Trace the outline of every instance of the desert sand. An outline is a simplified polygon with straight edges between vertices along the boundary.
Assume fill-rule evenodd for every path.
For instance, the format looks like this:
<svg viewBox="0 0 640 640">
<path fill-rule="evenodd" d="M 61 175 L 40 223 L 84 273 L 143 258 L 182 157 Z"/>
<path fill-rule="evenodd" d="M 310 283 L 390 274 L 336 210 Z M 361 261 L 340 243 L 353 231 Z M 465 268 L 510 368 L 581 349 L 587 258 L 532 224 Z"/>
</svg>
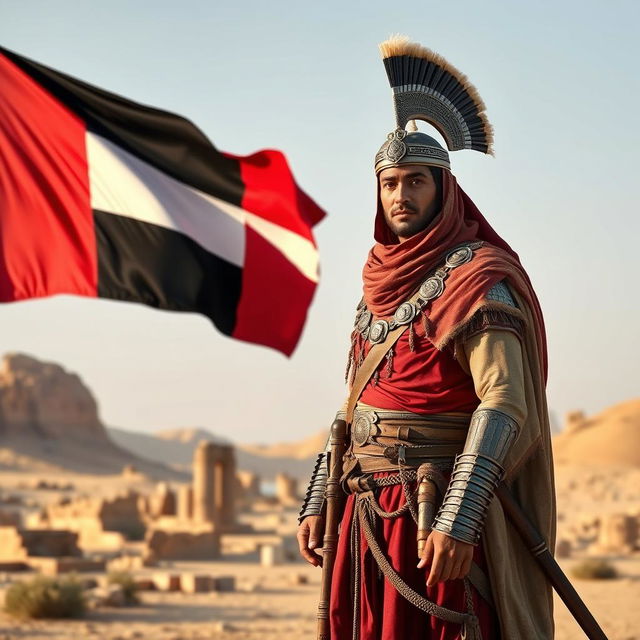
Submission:
<svg viewBox="0 0 640 640">
<path fill-rule="evenodd" d="M 210 579 L 216 589 L 201 593 L 155 590 L 142 591 L 139 606 L 91 608 L 82 620 L 17 621 L 0 612 L 0 640 L 55 640 L 89 638 L 109 640 L 139 638 L 154 640 L 274 640 L 314 638 L 320 572 L 297 557 L 295 537 L 298 504 L 295 481 L 302 467 L 311 470 L 312 454 L 325 443 L 322 433 L 302 442 L 265 446 L 245 446 L 238 470 L 251 478 L 245 484 L 238 473 L 234 484 L 235 463 L 225 444 L 229 475 L 215 481 L 220 489 L 206 499 L 222 514 L 230 506 L 227 497 L 237 491 L 239 513 L 211 522 L 215 529 L 231 521 L 234 529 L 222 533 L 215 559 L 185 562 L 154 557 L 150 563 L 134 562 L 129 569 L 135 578 L 160 585 L 167 576 L 181 575 L 183 586 L 195 575 Z M 194 528 L 196 519 L 180 521 L 186 489 L 192 490 L 195 506 L 196 484 L 192 485 L 187 462 L 199 446 L 194 430 L 158 434 L 157 441 L 165 444 L 154 449 L 153 435 L 141 436 L 129 450 L 125 436 L 118 442 L 98 419 L 95 400 L 79 379 L 56 366 L 19 356 L 6 359 L 0 370 L 0 513 L 5 525 L 14 517 L 46 527 L 48 514 L 72 506 L 124 496 L 118 508 L 139 509 L 146 526 L 166 526 L 167 532 L 182 523 Z M 634 399 L 589 418 L 578 411 L 569 416 L 564 430 L 554 441 L 558 504 L 558 558 L 568 575 L 575 564 L 589 558 L 605 558 L 617 568 L 618 577 L 611 580 L 571 580 L 611 640 L 640 640 L 640 401 Z M 146 543 L 109 530 L 105 538 L 118 544 L 103 552 L 102 562 L 126 555 L 141 560 Z M 585 636 L 556 597 L 557 640 L 577 640 Z M 0 572 L 0 603 L 12 581 L 27 579 L 33 572 Z M 164 455 L 182 445 L 178 468 L 170 468 Z M 259 478 L 275 487 L 276 497 L 259 496 Z M 104 584 L 106 573 L 79 575 Z M 81 551 L 100 559 L 95 550 L 85 548 Z M 91 522 L 106 522 L 92 512 Z M 101 542 L 100 530 L 90 539 Z M 118 510 L 110 502 L 112 518 Z"/>
<path fill-rule="evenodd" d="M 212 562 L 174 562 L 137 570 L 136 577 L 152 576 L 160 571 L 175 573 L 189 572 L 236 576 L 236 591 L 227 593 L 214 592 L 197 594 L 151 591 L 141 593 L 142 605 L 134 607 L 105 608 L 89 611 L 85 619 L 74 621 L 44 621 L 18 622 L 0 613 L 0 640 L 18 639 L 51 640 L 94 638 L 109 640 L 136 638 L 159 640 L 203 639 L 236 640 L 281 640 L 285 638 L 314 638 L 316 605 L 320 580 L 319 570 L 295 560 L 272 567 L 261 567 L 257 553 L 241 555 L 226 552 L 221 560 Z M 597 514 L 622 511 L 639 506 L 640 470 L 562 465 L 556 468 L 560 511 L 559 538 L 571 537 L 568 532 L 582 520 Z M 621 574 L 618 579 L 606 581 L 571 580 L 611 640 L 640 640 L 640 553 L 608 556 Z M 252 522 L 256 528 L 265 530 L 277 522 L 279 534 L 294 534 L 296 509 L 277 510 L 277 516 L 266 510 L 242 518 Z M 577 640 L 585 637 L 561 602 L 556 601 L 557 640 Z M 122 478 L 113 478 L 108 482 L 97 482 L 95 477 L 63 473 L 55 479 L 88 491 L 105 492 L 111 481 L 123 484 Z M 594 501 L 585 487 L 593 485 L 598 492 L 600 484 L 606 487 L 606 494 L 616 498 Z M 24 481 L 18 473 L 4 474 L 0 479 L 4 487 Z M 582 551 L 577 557 L 560 560 L 567 573 L 579 559 L 591 555 Z M 6 588 L 9 580 L 21 578 L 19 574 L 0 575 L 0 589 Z M 43 491 L 23 489 L 26 498 L 38 502 Z"/>
</svg>

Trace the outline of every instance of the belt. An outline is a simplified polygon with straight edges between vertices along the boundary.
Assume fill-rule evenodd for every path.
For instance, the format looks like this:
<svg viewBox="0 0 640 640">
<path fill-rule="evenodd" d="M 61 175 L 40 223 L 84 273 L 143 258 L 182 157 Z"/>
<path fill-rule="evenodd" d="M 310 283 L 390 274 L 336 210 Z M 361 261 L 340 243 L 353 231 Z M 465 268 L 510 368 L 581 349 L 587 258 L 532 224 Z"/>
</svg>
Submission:
<svg viewBox="0 0 640 640">
<path fill-rule="evenodd" d="M 468 430 L 470 415 L 462 414 L 442 414 L 424 415 L 379 409 L 365 405 L 357 405 L 351 430 L 351 455 L 357 459 L 358 467 L 364 472 L 397 470 L 398 466 L 419 467 L 424 461 L 452 459 L 462 451 Z"/>
</svg>

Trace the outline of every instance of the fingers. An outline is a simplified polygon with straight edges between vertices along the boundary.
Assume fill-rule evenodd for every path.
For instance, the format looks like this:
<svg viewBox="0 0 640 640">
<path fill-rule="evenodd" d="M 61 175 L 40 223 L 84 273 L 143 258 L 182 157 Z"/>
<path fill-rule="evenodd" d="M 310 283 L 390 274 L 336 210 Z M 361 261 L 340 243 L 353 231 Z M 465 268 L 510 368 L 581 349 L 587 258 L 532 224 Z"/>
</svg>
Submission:
<svg viewBox="0 0 640 640">
<path fill-rule="evenodd" d="M 431 564 L 433 558 L 434 550 L 434 545 L 433 540 L 431 535 L 429 535 L 426 541 L 422 552 L 422 556 L 417 566 L 418 568 L 422 568 Z"/>
<path fill-rule="evenodd" d="M 300 554 L 307 562 L 313 566 L 322 566 L 322 558 L 310 548 L 311 541 L 314 540 L 314 546 L 318 544 L 319 538 L 318 533 L 320 529 L 319 521 L 323 518 L 306 518 L 301 524 L 298 529 L 297 536 Z M 312 520 L 311 524 L 308 520 Z"/>
<path fill-rule="evenodd" d="M 473 546 L 458 541 L 437 532 L 431 532 L 426 544 L 422 559 L 418 564 L 418 568 L 431 565 L 427 580 L 427 586 L 431 587 L 440 582 L 462 578 L 466 576 L 470 569 L 473 557 Z"/>
<path fill-rule="evenodd" d="M 431 569 L 427 581 L 427 586 L 429 587 L 433 586 L 442 580 L 442 574 L 446 564 L 447 559 L 441 548 L 435 548 L 434 551 L 433 560 L 431 564 Z"/>
<path fill-rule="evenodd" d="M 314 549 L 318 547 L 322 547 L 322 539 L 324 536 L 324 521 L 320 518 L 313 518 L 310 524 L 310 531 L 308 547 L 311 549 Z"/>
</svg>

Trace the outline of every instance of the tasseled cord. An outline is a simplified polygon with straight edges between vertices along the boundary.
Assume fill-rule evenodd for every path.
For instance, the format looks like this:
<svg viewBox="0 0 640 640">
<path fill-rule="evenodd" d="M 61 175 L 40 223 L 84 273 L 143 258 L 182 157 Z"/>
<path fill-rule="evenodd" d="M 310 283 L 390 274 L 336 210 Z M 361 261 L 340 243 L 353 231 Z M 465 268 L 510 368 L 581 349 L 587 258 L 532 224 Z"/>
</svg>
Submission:
<svg viewBox="0 0 640 640">
<path fill-rule="evenodd" d="M 394 348 L 392 346 L 386 354 L 386 361 L 387 359 L 385 370 L 387 379 L 391 377 L 393 369 Z"/>
<path fill-rule="evenodd" d="M 355 349 L 358 335 L 357 331 L 353 331 L 351 335 L 351 341 L 344 378 L 346 383 L 350 378 L 349 374 L 353 371 L 355 363 Z"/>
<path fill-rule="evenodd" d="M 422 314 L 422 324 L 424 332 L 426 338 L 429 334 L 429 331 L 430 327 L 428 318 L 426 313 L 423 309 Z"/>
<path fill-rule="evenodd" d="M 463 624 L 461 634 L 461 640 L 482 640 L 482 634 L 480 624 L 477 616 L 473 615 L 469 615 L 467 619 Z"/>
<path fill-rule="evenodd" d="M 351 386 L 353 383 L 358 370 L 364 361 L 365 357 L 365 342 L 360 333 L 356 330 L 353 330 L 351 337 L 351 344 L 345 372 L 345 381 Z"/>
</svg>

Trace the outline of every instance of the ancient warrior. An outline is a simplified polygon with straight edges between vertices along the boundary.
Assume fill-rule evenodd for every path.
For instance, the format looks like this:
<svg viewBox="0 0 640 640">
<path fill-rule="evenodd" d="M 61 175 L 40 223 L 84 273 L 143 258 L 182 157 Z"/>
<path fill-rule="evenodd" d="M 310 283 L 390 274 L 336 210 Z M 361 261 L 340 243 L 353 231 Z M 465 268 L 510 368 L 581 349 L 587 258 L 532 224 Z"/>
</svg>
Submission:
<svg viewBox="0 0 640 640">
<path fill-rule="evenodd" d="M 550 584 L 510 524 L 494 494 L 499 483 L 505 483 L 552 549 L 555 532 L 555 504 L 549 426 L 545 392 L 547 365 L 545 333 L 539 302 L 517 254 L 494 230 L 459 185 L 451 170 L 449 151 L 471 149 L 491 154 L 492 133 L 482 101 L 465 76 L 434 52 L 396 37 L 380 45 L 394 98 L 396 125 L 375 157 L 378 197 L 373 246 L 363 269 L 363 297 L 357 308 L 347 368 L 349 398 L 336 418 L 347 423 L 347 447 L 340 463 L 339 488 L 346 500 L 328 498 L 329 452 L 320 453 L 300 516 L 298 539 L 302 555 L 312 564 L 321 564 L 325 523 L 336 519 L 335 504 L 341 504 L 339 532 L 331 557 L 332 572 L 325 610 L 331 640 L 400 638 L 542 640 L 554 637 Z M 415 127 L 415 120 L 427 122 L 440 132 L 448 149 Z"/>
</svg>

